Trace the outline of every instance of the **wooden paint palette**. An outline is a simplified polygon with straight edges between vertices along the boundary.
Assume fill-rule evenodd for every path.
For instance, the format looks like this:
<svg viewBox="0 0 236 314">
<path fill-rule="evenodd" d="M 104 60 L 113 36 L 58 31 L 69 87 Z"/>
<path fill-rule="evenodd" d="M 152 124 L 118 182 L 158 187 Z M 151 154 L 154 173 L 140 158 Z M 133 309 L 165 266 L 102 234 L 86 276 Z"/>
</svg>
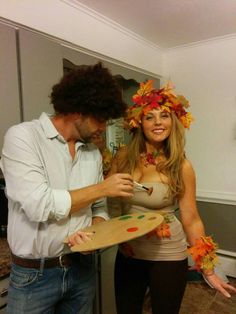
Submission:
<svg viewBox="0 0 236 314">
<path fill-rule="evenodd" d="M 163 221 L 163 216 L 159 214 L 151 212 L 144 213 L 129 214 L 118 217 L 93 225 L 82 230 L 82 231 L 94 233 L 91 240 L 85 243 L 79 244 L 71 247 L 71 251 L 78 252 L 95 250 L 107 247 L 131 240 L 141 236 L 151 231 L 160 225 Z M 64 243 L 67 243 L 69 240 L 65 239 Z"/>
</svg>

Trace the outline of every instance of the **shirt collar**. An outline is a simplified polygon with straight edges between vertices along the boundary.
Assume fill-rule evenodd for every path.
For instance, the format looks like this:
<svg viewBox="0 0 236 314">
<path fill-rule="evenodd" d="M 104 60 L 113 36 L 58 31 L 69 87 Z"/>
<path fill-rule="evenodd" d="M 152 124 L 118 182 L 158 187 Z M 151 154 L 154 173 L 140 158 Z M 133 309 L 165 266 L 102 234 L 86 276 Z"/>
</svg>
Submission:
<svg viewBox="0 0 236 314">
<path fill-rule="evenodd" d="M 44 131 L 47 138 L 54 138 L 58 136 L 59 134 L 57 130 L 54 126 L 50 118 L 53 115 L 48 114 L 44 112 L 43 112 L 39 118 L 40 123 Z"/>
<path fill-rule="evenodd" d="M 52 114 L 48 114 L 44 112 L 43 112 L 39 118 L 40 123 L 45 133 L 46 137 L 50 139 L 55 138 L 57 137 L 59 141 L 66 143 L 64 142 L 66 142 L 64 138 L 57 130 L 53 124 L 51 120 Z M 87 145 L 86 144 L 80 141 L 77 141 L 76 144 L 76 149 L 77 149 L 81 146 Z"/>
</svg>

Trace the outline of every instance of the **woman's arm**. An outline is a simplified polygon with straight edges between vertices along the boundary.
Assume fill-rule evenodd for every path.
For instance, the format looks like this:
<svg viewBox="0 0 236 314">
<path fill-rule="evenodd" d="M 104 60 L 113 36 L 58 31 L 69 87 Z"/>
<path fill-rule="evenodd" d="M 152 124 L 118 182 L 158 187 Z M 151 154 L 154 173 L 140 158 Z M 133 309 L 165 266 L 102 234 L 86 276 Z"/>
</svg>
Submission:
<svg viewBox="0 0 236 314">
<path fill-rule="evenodd" d="M 200 239 L 201 237 L 205 237 L 205 231 L 203 223 L 199 215 L 196 204 L 196 182 L 194 170 L 191 164 L 188 160 L 185 160 L 182 169 L 182 174 L 185 187 L 185 191 L 183 195 L 179 200 L 179 204 L 181 219 L 188 241 L 189 245 L 193 247 L 196 243 L 196 240 Z M 201 270 L 209 283 L 217 290 L 227 297 L 231 297 L 227 290 L 231 291 L 236 293 L 236 289 L 232 286 L 226 283 L 214 273 L 214 269 L 212 270 Z"/>
<path fill-rule="evenodd" d="M 183 195 L 179 200 L 179 204 L 181 219 L 185 233 L 186 233 L 188 241 L 191 246 L 195 244 L 196 239 L 198 239 L 202 236 L 205 236 L 204 226 L 198 212 L 196 204 L 196 182 L 195 173 L 193 168 L 191 164 L 188 160 L 185 160 L 182 169 L 182 174 L 185 187 L 185 191 Z"/>
</svg>

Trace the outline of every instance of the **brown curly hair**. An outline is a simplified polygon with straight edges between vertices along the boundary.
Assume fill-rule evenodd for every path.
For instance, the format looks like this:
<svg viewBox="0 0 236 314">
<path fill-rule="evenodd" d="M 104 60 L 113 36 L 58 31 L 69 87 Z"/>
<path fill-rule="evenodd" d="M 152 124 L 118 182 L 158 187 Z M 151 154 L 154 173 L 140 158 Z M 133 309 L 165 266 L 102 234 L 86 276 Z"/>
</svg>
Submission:
<svg viewBox="0 0 236 314">
<path fill-rule="evenodd" d="M 52 87 L 52 91 L 50 97 L 52 103 L 56 114 L 80 113 L 84 115 L 91 116 L 99 120 L 106 120 L 118 118 L 125 115 L 127 105 L 122 98 L 122 92 L 115 79 L 107 68 L 104 67 L 100 61 L 96 65 L 85 65 L 79 66 L 64 75 L 60 82 Z"/>
</svg>

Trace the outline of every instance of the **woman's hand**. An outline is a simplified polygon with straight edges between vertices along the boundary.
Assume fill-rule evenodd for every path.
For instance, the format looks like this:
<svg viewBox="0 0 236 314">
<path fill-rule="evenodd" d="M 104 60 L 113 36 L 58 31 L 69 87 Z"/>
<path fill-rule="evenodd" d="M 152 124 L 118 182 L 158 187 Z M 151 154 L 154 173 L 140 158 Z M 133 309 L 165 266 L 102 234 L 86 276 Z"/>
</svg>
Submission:
<svg viewBox="0 0 236 314">
<path fill-rule="evenodd" d="M 214 273 L 206 274 L 208 273 L 203 273 L 203 276 L 207 283 L 212 287 L 218 291 L 226 297 L 229 298 L 231 297 L 230 293 L 227 291 L 230 291 L 234 293 L 236 293 L 236 288 L 229 284 L 223 281 L 218 275 Z"/>
</svg>

